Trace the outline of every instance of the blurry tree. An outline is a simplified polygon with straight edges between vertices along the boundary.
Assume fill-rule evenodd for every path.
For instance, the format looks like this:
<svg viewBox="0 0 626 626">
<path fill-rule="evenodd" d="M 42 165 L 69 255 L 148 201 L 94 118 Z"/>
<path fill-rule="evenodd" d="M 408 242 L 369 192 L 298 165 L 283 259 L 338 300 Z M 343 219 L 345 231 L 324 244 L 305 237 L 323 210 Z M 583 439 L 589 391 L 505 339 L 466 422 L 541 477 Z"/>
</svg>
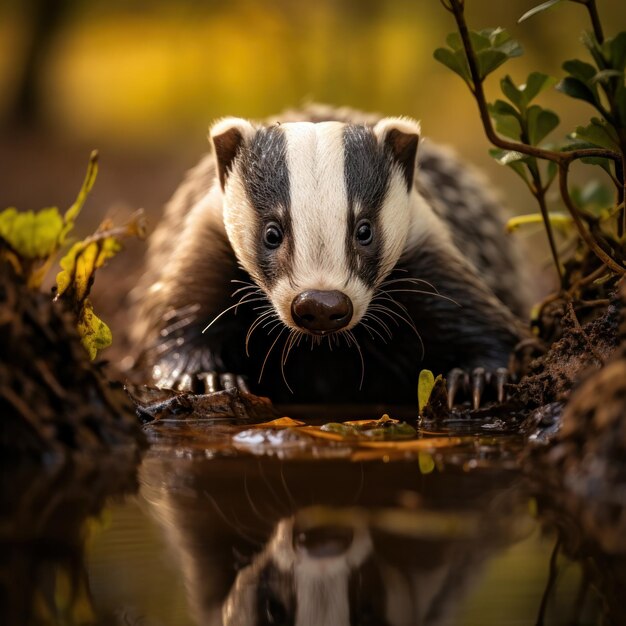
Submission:
<svg viewBox="0 0 626 626">
<path fill-rule="evenodd" d="M 75 0 L 24 0 L 19 4 L 23 13 L 27 31 L 25 48 L 20 68 L 17 73 L 18 77 L 14 100 L 6 118 L 9 126 L 28 127 L 33 127 L 41 125 L 43 108 L 40 93 L 41 85 L 47 57 L 70 11 L 70 7 L 75 4 Z"/>
</svg>

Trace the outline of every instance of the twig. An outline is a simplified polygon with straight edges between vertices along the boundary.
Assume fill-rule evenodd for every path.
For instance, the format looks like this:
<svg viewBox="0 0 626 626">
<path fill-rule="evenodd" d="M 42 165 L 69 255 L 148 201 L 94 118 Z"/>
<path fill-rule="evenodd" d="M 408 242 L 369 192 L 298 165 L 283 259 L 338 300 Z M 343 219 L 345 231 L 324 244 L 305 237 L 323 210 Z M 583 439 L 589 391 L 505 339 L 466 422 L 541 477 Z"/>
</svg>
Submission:
<svg viewBox="0 0 626 626">
<path fill-rule="evenodd" d="M 480 76 L 476 56 L 472 45 L 464 15 L 464 3 L 459 0 L 449 0 L 449 8 L 444 1 L 443 6 L 454 15 L 464 47 L 473 84 L 471 89 L 478 105 L 482 123 L 486 134 L 491 143 L 505 150 L 518 152 L 541 159 L 553 161 L 558 164 L 563 163 L 568 164 L 575 160 L 590 157 L 604 158 L 620 163 L 622 159 L 619 153 L 603 148 L 588 148 L 559 152 L 547 150 L 523 143 L 509 141 L 501 138 L 494 130 L 488 108 L 483 86 L 483 80 Z"/>
<path fill-rule="evenodd" d="M 555 162 L 559 168 L 560 189 L 565 203 L 582 238 L 588 246 L 605 265 L 614 271 L 626 275 L 626 269 L 618 264 L 604 251 L 584 224 L 579 211 L 571 199 L 567 185 L 568 167 L 574 160 L 591 156 L 605 158 L 611 160 L 625 168 L 621 155 L 611 150 L 601 149 L 582 149 L 560 152 L 549 151 L 523 143 L 504 140 L 494 130 L 489 112 L 475 52 L 473 48 L 464 14 L 464 0 L 447 0 L 447 2 L 442 2 L 445 8 L 453 14 L 462 40 L 472 81 L 470 87 L 478 106 L 481 119 L 485 133 L 492 144 L 505 150 L 515 151 L 538 158 Z M 549 221 L 547 213 L 542 210 L 542 214 L 547 229 L 549 229 Z M 588 5 L 593 0 L 586 0 Z"/>
<path fill-rule="evenodd" d="M 585 6 L 589 14 L 590 20 L 591 20 L 594 33 L 594 35 L 599 44 L 602 44 L 604 41 L 604 36 L 602 27 L 597 9 L 595 0 L 572 0 Z"/>
<path fill-rule="evenodd" d="M 559 187 L 562 198 L 575 223 L 582 238 L 593 253 L 609 268 L 613 271 L 622 275 L 626 274 L 626 269 L 618 264 L 600 247 L 584 224 L 577 208 L 574 204 L 570 196 L 567 182 L 569 169 L 567 163 L 559 163 Z"/>
</svg>

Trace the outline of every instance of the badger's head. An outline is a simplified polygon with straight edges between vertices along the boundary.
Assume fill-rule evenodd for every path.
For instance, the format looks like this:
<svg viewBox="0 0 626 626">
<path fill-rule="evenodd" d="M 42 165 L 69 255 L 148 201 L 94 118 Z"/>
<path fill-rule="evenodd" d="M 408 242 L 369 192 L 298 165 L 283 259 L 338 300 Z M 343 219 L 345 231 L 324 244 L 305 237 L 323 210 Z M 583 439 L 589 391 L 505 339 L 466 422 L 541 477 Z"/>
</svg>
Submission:
<svg viewBox="0 0 626 626">
<path fill-rule="evenodd" d="M 410 226 L 410 200 L 420 125 L 406 118 L 385 118 L 372 127 L 334 122 L 312 123 L 289 123 L 259 128 L 244 119 L 228 118 L 216 123 L 211 130 L 220 184 L 224 195 L 223 214 L 226 231 L 239 262 L 266 294 L 283 323 L 290 328 L 317 335 L 349 330 L 361 320 L 377 288 L 396 264 L 404 248 Z"/>
</svg>

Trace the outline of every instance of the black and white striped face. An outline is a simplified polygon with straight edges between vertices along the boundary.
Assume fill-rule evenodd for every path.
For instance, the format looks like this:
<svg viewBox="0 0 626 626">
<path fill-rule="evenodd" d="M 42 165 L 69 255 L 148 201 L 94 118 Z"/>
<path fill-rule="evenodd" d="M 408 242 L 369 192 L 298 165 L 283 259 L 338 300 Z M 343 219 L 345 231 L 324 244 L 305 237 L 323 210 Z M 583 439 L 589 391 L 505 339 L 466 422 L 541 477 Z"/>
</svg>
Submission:
<svg viewBox="0 0 626 626">
<path fill-rule="evenodd" d="M 396 264 L 404 248 L 411 221 L 410 199 L 419 131 L 417 122 L 401 118 L 385 118 L 373 127 L 335 122 L 282 124 L 268 127 L 256 127 L 243 119 L 229 118 L 215 124 L 211 131 L 224 198 L 223 216 L 228 236 L 239 262 L 268 296 L 280 318 L 289 327 L 317 335 L 352 329 L 364 315 L 376 289 Z"/>
</svg>

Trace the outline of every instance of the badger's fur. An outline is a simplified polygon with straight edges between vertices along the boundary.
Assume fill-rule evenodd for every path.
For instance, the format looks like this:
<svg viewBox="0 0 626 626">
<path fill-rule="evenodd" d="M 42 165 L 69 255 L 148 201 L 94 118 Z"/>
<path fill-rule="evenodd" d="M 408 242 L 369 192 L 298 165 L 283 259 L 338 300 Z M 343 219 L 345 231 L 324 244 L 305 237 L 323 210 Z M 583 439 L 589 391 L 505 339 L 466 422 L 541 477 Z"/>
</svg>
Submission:
<svg viewBox="0 0 626 626">
<path fill-rule="evenodd" d="M 513 243 L 504 237 L 501 211 L 482 180 L 445 151 L 421 140 L 419 124 L 407 118 L 374 118 L 349 111 L 314 107 L 261 125 L 235 118 L 220 119 L 211 129 L 213 152 L 200 162 L 177 191 L 151 241 L 147 271 L 138 289 L 133 335 L 142 352 L 139 362 L 160 386 L 188 388 L 207 373 L 244 375 L 252 390 L 280 402 L 336 401 L 413 402 L 419 369 L 426 368 L 443 373 L 452 368 L 495 367 L 505 366 L 511 350 L 525 332 L 516 315 L 525 315 L 528 302 Z"/>
</svg>

